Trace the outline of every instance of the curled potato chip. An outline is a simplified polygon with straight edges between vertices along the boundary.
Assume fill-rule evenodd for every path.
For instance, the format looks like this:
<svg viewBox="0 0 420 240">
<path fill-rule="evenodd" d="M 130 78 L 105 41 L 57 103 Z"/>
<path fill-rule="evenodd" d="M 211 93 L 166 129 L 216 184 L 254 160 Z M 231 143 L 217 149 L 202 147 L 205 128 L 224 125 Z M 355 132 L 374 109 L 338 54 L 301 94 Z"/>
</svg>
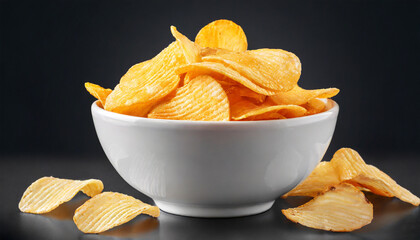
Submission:
<svg viewBox="0 0 420 240">
<path fill-rule="evenodd" d="M 301 105 L 306 103 L 312 99 L 317 98 L 329 98 L 333 97 L 339 93 L 339 89 L 335 88 L 308 90 L 304 89 L 298 86 L 295 86 L 292 90 L 285 92 L 281 92 L 269 97 L 276 103 L 279 104 L 290 104 Z"/>
<path fill-rule="evenodd" d="M 137 66 L 131 68 L 124 76 L 122 81 L 117 85 L 112 93 L 108 97 L 105 106 L 106 110 L 129 115 L 140 116 L 146 116 L 150 109 L 157 103 L 173 91 L 178 85 L 180 81 L 180 77 L 175 73 L 174 69 L 186 63 L 184 55 L 178 42 L 173 42 L 156 56 L 152 59 L 145 63 L 138 64 Z"/>
<path fill-rule="evenodd" d="M 351 184 L 343 183 L 332 187 L 326 192 L 303 205 L 295 208 L 290 208 L 282 211 L 285 216 L 290 220 L 308 227 L 325 230 L 339 232 L 349 232 L 360 228 L 370 223 L 373 218 L 373 206 L 366 198 L 363 193 Z"/>
<path fill-rule="evenodd" d="M 85 83 L 85 87 L 89 93 L 97 99 L 99 100 L 102 105 L 102 107 L 105 105 L 106 99 L 108 96 L 112 91 L 111 89 L 106 89 L 98 85 L 87 82 Z"/>
<path fill-rule="evenodd" d="M 374 166 L 366 164 L 359 154 L 355 150 L 348 148 L 340 148 L 334 155 L 331 162 L 339 176 L 340 180 L 358 184 L 363 187 L 368 189 L 375 194 L 390 197 L 396 197 L 415 206 L 419 206 L 420 202 L 419 198 L 406 189 L 397 184 L 392 178 Z"/>
<path fill-rule="evenodd" d="M 203 47 L 221 48 L 239 52 L 247 50 L 247 39 L 245 34 L 242 28 L 238 25 L 230 20 L 217 20 L 210 23 L 201 29 L 197 35 L 194 42 Z"/>
<path fill-rule="evenodd" d="M 234 96 L 243 97 L 255 103 L 262 103 L 265 101 L 266 97 L 265 95 L 257 93 L 241 85 L 235 84 L 231 84 L 224 86 L 225 93 L 226 92 L 228 95 L 228 97 L 234 95 Z"/>
<path fill-rule="evenodd" d="M 232 120 L 242 120 L 246 119 L 251 120 L 260 115 L 274 112 L 279 113 L 283 117 L 290 118 L 303 116 L 307 110 L 301 106 L 293 105 L 273 105 L 266 102 L 262 104 L 258 105 L 248 100 L 242 98 L 235 101 L 230 99 L 231 116 Z M 268 115 L 264 115 L 263 119 L 267 119 Z"/>
<path fill-rule="evenodd" d="M 292 53 L 279 49 L 260 49 L 243 52 L 224 52 L 219 54 L 206 56 L 201 59 L 205 61 L 221 63 L 237 72 L 257 85 L 266 89 L 279 92 L 282 91 L 288 91 L 295 87 L 300 77 L 301 71 L 301 64 L 299 58 Z"/>
<path fill-rule="evenodd" d="M 43 177 L 31 184 L 24 193 L 19 204 L 19 209 L 23 212 L 40 214 L 49 212 L 55 209 L 61 204 L 70 200 L 80 191 L 91 197 L 92 197 L 103 191 L 103 184 L 100 180 L 92 179 L 82 181 L 78 180 L 61 179 L 52 177 Z"/>
<path fill-rule="evenodd" d="M 191 41 L 185 36 L 177 31 L 176 27 L 172 26 L 171 27 L 171 32 L 172 34 L 178 42 L 182 50 L 184 55 L 187 62 L 188 63 L 192 63 L 201 61 L 200 50 L 199 46 L 195 44 L 195 43 Z"/>
<path fill-rule="evenodd" d="M 307 196 L 314 197 L 318 195 L 323 192 L 331 186 L 335 185 L 340 183 L 340 180 L 334 168 L 330 162 L 320 162 L 313 171 L 306 179 L 293 189 L 287 193 L 283 195 L 283 197 L 296 196 Z"/>
<path fill-rule="evenodd" d="M 305 115 L 311 115 L 316 114 L 322 112 L 326 110 L 326 104 L 323 100 L 316 98 L 312 99 L 310 99 L 307 103 L 302 105 L 307 111 Z"/>
<path fill-rule="evenodd" d="M 220 84 L 213 78 L 207 75 L 200 75 L 192 80 L 176 91 L 175 97 L 166 102 L 164 102 L 155 107 L 148 115 L 149 118 L 184 120 L 203 121 L 229 121 L 229 102 L 226 94 Z"/>
<path fill-rule="evenodd" d="M 243 76 L 236 71 L 227 67 L 220 63 L 212 62 L 200 62 L 196 63 L 184 65 L 177 68 L 176 73 L 180 74 L 188 72 L 194 72 L 195 75 L 211 75 L 215 73 L 221 74 L 238 83 L 248 88 L 257 93 L 265 95 L 273 95 L 277 92 L 270 90 L 266 89 L 257 85 L 253 82 L 247 78 Z"/>
<path fill-rule="evenodd" d="M 146 214 L 157 218 L 160 214 L 159 207 L 149 205 L 130 196 L 119 193 L 109 192 L 105 192 L 95 196 L 87 201 L 75 211 L 73 219 L 78 229 L 85 233 L 99 233 L 120 225 L 126 223 L 140 214 Z"/>
</svg>

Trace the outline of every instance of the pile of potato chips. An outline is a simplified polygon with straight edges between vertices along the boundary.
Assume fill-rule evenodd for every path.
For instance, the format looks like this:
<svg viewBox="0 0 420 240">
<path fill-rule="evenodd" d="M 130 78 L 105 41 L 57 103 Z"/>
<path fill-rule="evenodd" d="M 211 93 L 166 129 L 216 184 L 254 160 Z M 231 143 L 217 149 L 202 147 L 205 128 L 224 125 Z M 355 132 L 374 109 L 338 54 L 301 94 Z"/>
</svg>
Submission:
<svg viewBox="0 0 420 240">
<path fill-rule="evenodd" d="M 130 196 L 119 193 L 109 192 L 105 192 L 101 193 L 104 187 L 100 180 L 93 179 L 81 181 L 77 180 L 62 179 L 51 177 L 43 177 L 34 182 L 26 189 L 19 204 L 19 208 L 22 212 L 40 214 L 49 212 L 53 210 L 63 203 L 69 201 L 80 191 L 92 198 L 87 201 L 76 210 L 73 219 L 78 229 L 85 233 L 100 233 L 119 225 L 126 223 L 140 214 L 146 214 L 156 218 L 160 215 L 160 211 L 158 207 L 146 204 Z"/>
<path fill-rule="evenodd" d="M 200 30 L 193 42 L 177 31 L 175 27 L 171 27 L 172 34 L 176 40 L 152 59 L 137 64 L 131 67 L 113 90 L 103 88 L 97 85 L 89 83 L 85 84 L 86 89 L 99 100 L 105 110 L 128 115 L 160 119 L 211 121 L 263 120 L 292 118 L 315 114 L 328 110 L 332 106 L 332 102 L 319 100 L 330 98 L 338 94 L 339 90 L 335 88 L 308 90 L 300 88 L 297 84 L 301 74 L 301 63 L 297 56 L 290 52 L 279 49 L 267 49 L 247 50 L 247 38 L 241 27 L 230 20 L 217 20 L 207 25 Z"/>
<path fill-rule="evenodd" d="M 282 197 L 297 196 L 307 196 L 315 198 L 301 206 L 294 208 L 282 210 L 283 214 L 290 220 L 301 224 L 308 227 L 339 232 L 346 232 L 358 229 L 370 223 L 373 218 L 373 206 L 365 197 L 362 191 L 367 191 L 379 195 L 387 197 L 396 197 L 403 201 L 419 207 L 420 199 L 404 188 L 399 185 L 391 178 L 386 174 L 374 166 L 366 164 L 359 154 L 354 150 L 347 148 L 342 148 L 337 151 L 330 162 L 320 162 L 313 172 L 301 183 Z"/>
</svg>

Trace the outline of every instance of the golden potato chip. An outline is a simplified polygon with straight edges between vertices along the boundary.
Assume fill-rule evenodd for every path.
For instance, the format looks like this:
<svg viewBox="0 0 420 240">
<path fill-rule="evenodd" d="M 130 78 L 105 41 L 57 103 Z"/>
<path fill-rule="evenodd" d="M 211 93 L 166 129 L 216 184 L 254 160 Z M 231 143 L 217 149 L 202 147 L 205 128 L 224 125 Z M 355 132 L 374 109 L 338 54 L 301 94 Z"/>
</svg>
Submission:
<svg viewBox="0 0 420 240">
<path fill-rule="evenodd" d="M 176 27 L 172 26 L 171 27 L 171 32 L 172 34 L 178 42 L 184 54 L 187 63 L 191 63 L 200 62 L 201 60 L 200 51 L 200 47 L 193 42 L 191 41 L 185 36 L 177 31 Z"/>
<path fill-rule="evenodd" d="M 188 72 L 194 72 L 194 75 L 198 76 L 199 75 L 211 75 L 215 73 L 221 74 L 238 83 L 250 89 L 255 92 L 265 95 L 272 95 L 276 94 L 276 91 L 268 90 L 255 84 L 255 83 L 240 74 L 236 71 L 227 67 L 220 63 L 210 62 L 200 62 L 198 63 L 188 64 L 177 68 L 176 73 L 180 74 Z"/>
<path fill-rule="evenodd" d="M 203 57 L 211 55 L 218 55 L 226 53 L 230 53 L 231 51 L 224 49 L 218 48 L 214 48 L 207 47 L 203 48 L 200 48 L 200 53 L 199 53 L 201 57 Z"/>
<path fill-rule="evenodd" d="M 229 121 L 229 102 L 226 94 L 220 84 L 213 78 L 207 75 L 200 75 L 192 80 L 176 91 L 175 97 L 166 102 L 164 102 L 155 107 L 147 116 L 150 118 L 184 120 L 203 121 Z"/>
<path fill-rule="evenodd" d="M 255 103 L 262 103 L 265 101 L 266 97 L 265 95 L 257 93 L 241 85 L 235 84 L 231 84 L 224 86 L 222 85 L 223 87 L 228 96 L 233 95 L 246 98 L 247 99 Z M 218 81 L 219 83 L 221 82 L 219 81 Z"/>
<path fill-rule="evenodd" d="M 301 64 L 299 58 L 292 53 L 279 49 L 260 49 L 243 52 L 226 52 L 219 54 L 202 57 L 203 62 L 204 61 L 221 63 L 234 70 L 257 85 L 266 89 L 279 92 L 282 91 L 288 91 L 295 87 L 300 77 L 301 71 Z"/>
<path fill-rule="evenodd" d="M 283 195 L 283 197 L 296 196 L 307 196 L 314 197 L 318 195 L 323 192 L 331 186 L 339 184 L 340 180 L 334 168 L 330 162 L 320 162 L 313 171 L 306 179 L 293 189 L 287 193 Z"/>
<path fill-rule="evenodd" d="M 141 72 L 145 72 L 149 68 L 149 64 L 152 62 L 151 59 L 136 64 L 134 65 L 121 77 L 120 82 L 120 83 L 124 83 L 136 80 L 136 75 L 138 75 L 140 71 Z"/>
<path fill-rule="evenodd" d="M 409 191 L 399 185 L 391 178 L 386 174 L 374 166 L 370 165 L 366 165 L 366 169 L 362 172 L 357 175 L 347 182 L 356 183 L 363 187 L 368 189 L 375 194 L 384 196 L 389 197 L 396 197 L 403 201 L 411 204 L 417 206 L 420 204 L 420 199 Z"/>
<path fill-rule="evenodd" d="M 160 211 L 158 207 L 146 204 L 130 196 L 119 193 L 111 192 L 104 192 L 88 200 L 76 210 L 73 219 L 78 229 L 85 233 L 99 233 L 123 224 L 134 218 L 140 214 L 146 214 L 156 218 L 160 215 Z"/>
<path fill-rule="evenodd" d="M 309 90 L 303 89 L 299 86 L 295 86 L 292 90 L 285 92 L 281 92 L 275 95 L 269 97 L 276 103 L 279 104 L 290 104 L 301 105 L 306 103 L 310 100 L 316 98 L 330 98 L 338 94 L 340 89 L 334 88 L 321 89 Z"/>
<path fill-rule="evenodd" d="M 307 110 L 306 115 L 311 115 L 316 114 L 322 112 L 326 110 L 326 104 L 323 100 L 316 98 L 312 98 L 314 99 L 311 99 L 306 103 L 302 105 L 300 106 L 302 106 Z"/>
<path fill-rule="evenodd" d="M 23 212 L 40 214 L 49 212 L 55 209 L 61 204 L 70 200 L 80 191 L 91 197 L 103 191 L 103 184 L 100 180 L 92 179 L 82 181 L 78 180 L 61 179 L 52 177 L 43 177 L 31 184 L 24 193 L 19 204 L 19 209 Z"/>
<path fill-rule="evenodd" d="M 396 197 L 403 201 L 404 201 L 416 206 L 420 205 L 420 199 L 404 188 L 399 185 L 390 177 L 382 171 L 371 165 L 367 165 L 361 157 L 355 150 L 348 148 L 340 148 L 334 155 L 331 162 L 339 176 L 340 180 L 358 184 L 363 187 L 368 189 L 375 194 L 390 197 Z"/>
<path fill-rule="evenodd" d="M 106 110 L 129 115 L 140 116 L 146 116 L 152 106 L 176 89 L 180 81 L 180 77 L 174 72 L 175 68 L 186 63 L 186 61 L 182 50 L 178 42 L 172 42 L 169 46 L 148 62 L 140 65 L 134 68 L 130 68 L 129 72 L 123 77 L 125 81 L 120 81 L 120 84 L 117 85 L 114 90 L 108 97 L 105 106 Z"/>
<path fill-rule="evenodd" d="M 230 101 L 231 115 L 232 120 L 240 120 L 247 119 L 251 117 L 255 117 L 259 115 L 274 112 L 276 112 L 283 116 L 287 118 L 299 117 L 305 115 L 306 109 L 300 106 L 294 105 L 272 105 L 266 102 L 259 105 L 255 104 L 248 100 L 243 98 L 237 101 Z M 264 116 L 267 117 L 267 115 Z"/>
<path fill-rule="evenodd" d="M 184 81 L 184 85 L 188 83 L 191 80 L 201 75 L 208 75 L 212 77 L 218 82 L 223 86 L 221 87 L 229 86 L 238 85 L 238 83 L 223 75 L 219 73 L 215 72 L 208 71 L 204 73 L 204 71 L 190 71 L 182 74 L 185 74 Z"/>
<path fill-rule="evenodd" d="M 87 82 L 86 81 L 85 86 L 86 90 L 93 96 L 97 99 L 99 100 L 102 105 L 102 107 L 105 105 L 106 99 L 108 96 L 112 91 L 111 89 L 106 89 L 98 85 Z"/>
<path fill-rule="evenodd" d="M 282 211 L 285 216 L 290 220 L 308 227 L 330 231 L 341 232 L 349 232 L 360 228 L 370 223 L 373 218 L 373 206 L 366 198 L 362 192 L 350 184 L 343 183 L 332 187 L 331 186 L 330 190 L 315 198 L 303 205 L 295 208 L 290 208 Z"/>
<path fill-rule="evenodd" d="M 240 26 L 235 23 L 231 21 L 222 19 L 223 20 L 217 20 L 210 23 L 201 29 L 197 35 L 194 42 L 203 47 L 221 48 L 241 52 L 247 50 L 247 39 L 245 34 L 243 30 Z"/>
</svg>

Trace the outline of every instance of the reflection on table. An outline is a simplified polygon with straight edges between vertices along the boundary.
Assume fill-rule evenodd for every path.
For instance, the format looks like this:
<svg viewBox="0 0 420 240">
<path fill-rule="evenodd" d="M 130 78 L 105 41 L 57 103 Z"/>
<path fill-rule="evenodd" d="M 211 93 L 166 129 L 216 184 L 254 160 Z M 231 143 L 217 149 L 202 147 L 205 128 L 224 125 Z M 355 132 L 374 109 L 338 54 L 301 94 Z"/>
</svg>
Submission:
<svg viewBox="0 0 420 240">
<path fill-rule="evenodd" d="M 62 205 L 48 214 L 40 215 L 21 213 L 19 217 L 20 231 L 24 236 L 42 239 L 82 239 L 86 240 L 97 239 L 204 239 L 219 239 L 223 238 L 236 239 L 329 239 L 365 239 L 371 235 L 376 237 L 393 238 L 392 234 L 396 234 L 402 231 L 411 231 L 403 227 L 408 225 L 416 227 L 414 223 L 418 214 L 418 209 L 396 199 L 382 197 L 367 193 L 367 197 L 374 204 L 374 219 L 372 223 L 361 229 L 350 233 L 334 233 L 310 229 L 287 220 L 281 213 L 281 209 L 298 206 L 311 198 L 292 197 L 285 199 L 278 199 L 272 208 L 267 212 L 253 216 L 236 218 L 214 219 L 193 218 L 178 216 L 162 212 L 161 216 L 157 219 L 144 215 L 140 215 L 128 223 L 99 234 L 84 234 L 78 230 L 72 220 L 73 215 L 75 210 L 89 198 L 85 196 L 78 196 L 71 201 Z"/>
</svg>

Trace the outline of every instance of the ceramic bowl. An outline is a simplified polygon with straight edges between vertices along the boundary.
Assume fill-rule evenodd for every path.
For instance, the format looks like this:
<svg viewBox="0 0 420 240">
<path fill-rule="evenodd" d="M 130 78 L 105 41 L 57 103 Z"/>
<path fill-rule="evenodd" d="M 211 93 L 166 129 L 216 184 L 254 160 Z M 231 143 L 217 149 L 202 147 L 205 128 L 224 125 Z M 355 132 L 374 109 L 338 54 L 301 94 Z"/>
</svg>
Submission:
<svg viewBox="0 0 420 240">
<path fill-rule="evenodd" d="M 251 215 L 263 212 L 269 209 L 277 198 L 293 188 L 308 176 L 325 154 L 333 135 L 339 110 L 339 106 L 334 102 L 332 108 L 325 112 L 309 116 L 291 119 L 258 121 L 224 122 L 210 122 L 150 119 L 125 115 L 107 111 L 98 106 L 96 101 L 91 108 L 96 131 L 104 152 L 114 167 L 124 180 L 137 190 L 153 199 L 158 207 L 163 211 L 179 215 L 198 217 L 231 217 Z"/>
</svg>

